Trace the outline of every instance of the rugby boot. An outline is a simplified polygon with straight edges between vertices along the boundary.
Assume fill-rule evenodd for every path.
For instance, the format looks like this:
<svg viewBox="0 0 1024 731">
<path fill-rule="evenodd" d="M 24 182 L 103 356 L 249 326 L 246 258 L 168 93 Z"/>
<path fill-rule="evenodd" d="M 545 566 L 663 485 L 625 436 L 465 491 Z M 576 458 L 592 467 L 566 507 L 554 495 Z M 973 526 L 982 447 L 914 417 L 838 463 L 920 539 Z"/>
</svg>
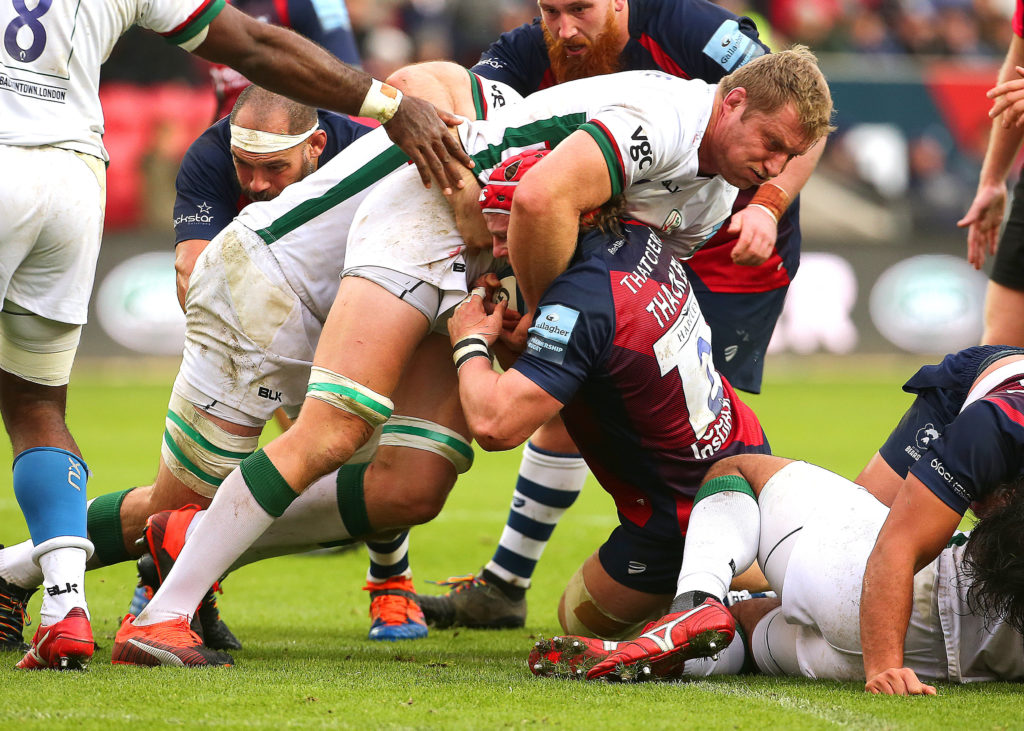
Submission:
<svg viewBox="0 0 1024 731">
<path fill-rule="evenodd" d="M 67 614 L 64 619 L 51 625 L 40 625 L 37 629 L 29 649 L 16 668 L 23 669 L 84 670 L 92 658 L 94 651 L 94 642 L 90 623 L 84 608 L 74 607 Z"/>
<path fill-rule="evenodd" d="M 522 628 L 525 624 L 527 607 L 525 597 L 513 598 L 500 587 L 499 582 L 487 578 L 488 571 L 481 574 L 452 577 L 439 584 L 451 588 L 444 594 L 436 596 L 420 595 L 419 601 L 428 624 L 441 629 L 456 626 L 472 628 Z"/>
<path fill-rule="evenodd" d="M 138 560 L 137 567 L 141 585 L 148 588 L 148 593 L 151 598 L 172 568 L 184 545 L 186 531 L 196 512 L 202 510 L 196 505 L 190 505 L 175 511 L 166 511 L 152 515 L 147 521 L 143 539 L 150 552 Z M 207 592 L 194 613 L 193 628 L 200 636 L 207 647 L 218 650 L 242 650 L 242 644 L 221 619 L 214 591 L 220 591 L 219 581 Z"/>
<path fill-rule="evenodd" d="M 686 659 L 714 656 L 729 645 L 735 633 L 735 620 L 729 610 L 717 598 L 709 597 L 693 609 L 669 614 L 649 624 L 636 639 L 621 643 L 619 648 L 597 663 L 587 673 L 588 680 L 601 678 L 624 681 L 676 676 L 681 674 Z"/>
<path fill-rule="evenodd" d="M 29 650 L 29 646 L 24 640 L 24 627 L 30 623 L 27 612 L 27 604 L 35 589 L 23 589 L 0 578 L 0 652 L 19 652 L 24 653 Z"/>
<path fill-rule="evenodd" d="M 190 627 L 186 617 L 166 621 L 144 626 L 133 625 L 134 616 L 127 615 L 115 637 L 111 659 L 113 664 L 184 667 L 233 666 L 232 655 L 205 647 L 201 639 Z"/>
<path fill-rule="evenodd" d="M 532 674 L 539 677 L 554 677 L 574 679 L 584 678 L 589 669 L 618 649 L 622 643 L 580 636 L 566 635 L 553 637 L 549 640 L 542 637 L 534 644 L 527 661 Z"/>
<path fill-rule="evenodd" d="M 428 628 L 418 602 L 412 580 L 398 575 L 383 582 L 367 582 L 363 589 L 370 592 L 371 603 L 370 612 L 372 623 L 368 636 L 370 640 L 387 641 L 422 638 L 428 636 Z"/>
</svg>

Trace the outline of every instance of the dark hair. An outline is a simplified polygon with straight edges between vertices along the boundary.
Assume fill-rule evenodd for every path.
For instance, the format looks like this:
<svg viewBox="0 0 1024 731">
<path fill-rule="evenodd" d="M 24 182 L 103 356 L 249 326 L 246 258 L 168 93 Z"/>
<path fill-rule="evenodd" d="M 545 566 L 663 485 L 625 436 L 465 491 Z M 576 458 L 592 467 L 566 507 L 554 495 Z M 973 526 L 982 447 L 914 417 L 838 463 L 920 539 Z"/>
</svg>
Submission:
<svg viewBox="0 0 1024 731">
<path fill-rule="evenodd" d="M 310 129 L 317 120 L 317 110 L 313 107 L 305 105 L 283 96 L 278 95 L 254 84 L 243 90 L 236 101 L 230 114 L 229 121 L 234 124 L 238 113 L 244 108 L 251 108 L 255 114 L 258 125 L 267 124 L 280 109 L 285 113 L 287 120 L 287 129 L 284 134 L 301 134 Z"/>
<path fill-rule="evenodd" d="M 1017 631 L 1024 634 L 1024 479 L 1019 479 L 1014 483 L 1004 486 L 986 500 L 982 507 L 978 509 L 979 521 L 972 531 L 966 547 L 962 569 L 964 578 L 969 582 L 967 605 L 971 613 L 985 618 L 987 625 L 1003 619 Z"/>
</svg>

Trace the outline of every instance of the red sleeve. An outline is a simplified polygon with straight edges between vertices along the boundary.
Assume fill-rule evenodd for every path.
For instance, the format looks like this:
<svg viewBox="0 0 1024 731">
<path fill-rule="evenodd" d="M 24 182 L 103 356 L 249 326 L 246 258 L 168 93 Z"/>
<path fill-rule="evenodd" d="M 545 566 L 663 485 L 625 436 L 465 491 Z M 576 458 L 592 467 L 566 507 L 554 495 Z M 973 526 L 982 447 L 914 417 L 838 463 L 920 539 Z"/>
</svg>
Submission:
<svg viewBox="0 0 1024 731">
<path fill-rule="evenodd" d="M 1017 0 L 1014 14 L 1012 20 L 1012 28 L 1014 33 L 1019 37 L 1024 38 L 1024 0 Z"/>
</svg>

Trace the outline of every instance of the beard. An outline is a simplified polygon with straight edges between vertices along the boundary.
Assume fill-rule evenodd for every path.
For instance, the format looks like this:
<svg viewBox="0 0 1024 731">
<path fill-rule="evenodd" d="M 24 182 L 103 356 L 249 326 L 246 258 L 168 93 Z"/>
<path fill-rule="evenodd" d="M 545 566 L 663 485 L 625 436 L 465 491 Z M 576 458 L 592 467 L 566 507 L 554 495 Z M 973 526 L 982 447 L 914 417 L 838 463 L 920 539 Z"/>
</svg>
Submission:
<svg viewBox="0 0 1024 731">
<path fill-rule="evenodd" d="M 621 52 L 616 35 L 615 14 L 613 7 L 609 5 L 609 12 L 604 25 L 594 41 L 584 40 L 587 52 L 577 55 L 567 55 L 565 47 L 565 42 L 552 36 L 547 27 L 541 23 L 552 72 L 557 83 L 575 80 L 619 71 L 619 57 Z"/>
</svg>

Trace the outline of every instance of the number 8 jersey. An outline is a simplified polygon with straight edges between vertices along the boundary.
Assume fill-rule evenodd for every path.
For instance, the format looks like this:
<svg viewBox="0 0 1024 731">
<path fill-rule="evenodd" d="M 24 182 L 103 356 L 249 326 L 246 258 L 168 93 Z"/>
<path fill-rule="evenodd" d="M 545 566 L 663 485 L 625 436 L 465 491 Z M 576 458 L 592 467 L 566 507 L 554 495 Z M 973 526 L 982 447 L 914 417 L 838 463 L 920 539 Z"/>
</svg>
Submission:
<svg viewBox="0 0 1024 731">
<path fill-rule="evenodd" d="M 134 24 L 154 30 L 168 41 L 191 51 L 205 39 L 207 26 L 224 6 L 224 0 L 0 0 L 0 119 L 0 144 L 19 146 L 56 146 L 108 160 L 102 141 L 103 117 L 98 95 L 99 71 L 118 38 Z"/>
</svg>

